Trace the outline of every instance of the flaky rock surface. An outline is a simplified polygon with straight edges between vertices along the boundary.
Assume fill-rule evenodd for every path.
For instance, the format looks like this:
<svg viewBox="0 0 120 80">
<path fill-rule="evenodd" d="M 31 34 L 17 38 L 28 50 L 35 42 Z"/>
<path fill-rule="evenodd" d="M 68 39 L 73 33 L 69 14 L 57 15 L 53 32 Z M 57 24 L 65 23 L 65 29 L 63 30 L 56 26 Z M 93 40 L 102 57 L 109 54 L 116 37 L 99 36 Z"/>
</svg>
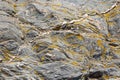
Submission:
<svg viewBox="0 0 120 80">
<path fill-rule="evenodd" d="M 120 80 L 120 0 L 0 0 L 0 80 Z"/>
</svg>

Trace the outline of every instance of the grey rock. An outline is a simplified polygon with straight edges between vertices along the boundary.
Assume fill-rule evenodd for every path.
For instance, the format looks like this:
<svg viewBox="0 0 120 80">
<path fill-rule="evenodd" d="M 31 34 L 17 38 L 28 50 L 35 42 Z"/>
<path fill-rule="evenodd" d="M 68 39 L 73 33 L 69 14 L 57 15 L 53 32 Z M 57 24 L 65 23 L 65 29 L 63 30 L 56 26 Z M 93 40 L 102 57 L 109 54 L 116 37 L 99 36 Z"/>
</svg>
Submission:
<svg viewBox="0 0 120 80">
<path fill-rule="evenodd" d="M 0 33 L 1 31 L 0 38 L 1 40 L 0 41 L 14 40 L 18 42 L 18 43 L 22 43 L 21 37 L 22 39 L 22 33 L 15 25 L 8 23 L 0 22 Z"/>
<path fill-rule="evenodd" d="M 7 49 L 10 51 L 17 50 L 15 49 L 19 48 L 19 44 L 13 40 L 11 40 L 4 44 L 4 45 L 6 48 Z"/>
<path fill-rule="evenodd" d="M 111 25 L 109 23 L 108 29 L 111 34 L 111 35 L 116 36 L 119 40 L 120 28 L 120 15 L 119 14 L 115 16 L 108 21 L 115 24 Z"/>
<path fill-rule="evenodd" d="M 44 53 L 37 54 L 37 57 L 41 60 L 39 61 L 47 62 L 60 61 L 66 60 L 67 58 L 64 53 L 58 50 L 49 50 L 51 51 L 42 52 Z"/>
<path fill-rule="evenodd" d="M 7 3 L 9 2 L 0 1 L 0 10 L 3 11 L 7 12 L 9 14 L 13 15 L 15 13 L 14 10 L 14 9 L 11 4 Z"/>
<path fill-rule="evenodd" d="M 53 50 L 53 51 L 51 51 L 51 53 L 49 53 L 53 55 L 53 57 L 51 56 L 51 57 L 53 60 L 65 60 L 66 58 L 65 54 L 57 50 Z M 48 55 L 49 58 L 50 56 Z M 47 55 L 46 56 L 47 56 Z"/>
<path fill-rule="evenodd" d="M 9 16 L 9 14 L 4 11 L 0 11 L 0 15 L 7 16 Z"/>
<path fill-rule="evenodd" d="M 102 77 L 104 73 L 103 71 L 94 71 L 92 72 L 91 72 L 88 74 L 89 78 L 97 78 L 98 79 Z"/>
<path fill-rule="evenodd" d="M 20 48 L 22 47 L 22 45 L 19 49 L 19 55 L 24 56 L 32 55 L 36 53 L 31 49 L 27 47 Z"/>
<path fill-rule="evenodd" d="M 43 40 L 39 41 L 35 41 L 32 43 L 32 47 L 35 52 L 40 53 L 45 50 L 48 50 L 48 45 L 49 47 L 50 43 L 46 41 L 41 41 Z"/>
<path fill-rule="evenodd" d="M 50 27 L 45 23 L 41 20 L 44 18 L 45 14 L 45 13 L 41 11 L 41 12 L 39 11 L 43 9 L 40 9 L 43 7 L 39 6 L 39 10 L 37 7 L 36 9 L 36 4 L 29 4 L 24 11 L 18 12 L 17 14 L 20 20 L 24 22 L 32 24 L 36 26 L 41 29 L 46 29 Z"/>
<path fill-rule="evenodd" d="M 108 0 L 110 1 L 106 0 L 102 0 L 98 1 L 99 0 L 94 0 L 88 1 L 90 0 L 83 0 L 85 1 L 81 0 L 66 0 L 68 1 L 76 4 L 77 5 L 81 6 L 83 9 L 94 10 L 101 11 L 99 12 L 104 12 L 112 6 L 115 2 L 114 0 Z M 107 4 L 102 4 L 105 3 Z M 92 5 L 91 6 L 91 4 L 92 4 Z"/>
<path fill-rule="evenodd" d="M 92 78 L 101 80 L 104 75 L 111 77 L 120 77 L 120 60 L 119 62 L 120 56 L 119 54 L 120 50 L 120 26 L 119 4 L 117 10 L 107 11 L 111 14 L 106 16 L 103 14 L 101 14 L 112 7 L 118 0 L 60 0 L 0 0 L 0 70 L 0 80 L 40 80 L 42 76 L 45 80 L 83 80 L 83 76 L 87 80 Z M 112 26 L 111 23 L 115 23 Z"/>
<path fill-rule="evenodd" d="M 9 76 L 13 76 L 14 74 L 14 73 L 10 71 L 10 70 L 6 68 L 3 68 L 1 69 L 2 73 L 3 73 Z"/>
<path fill-rule="evenodd" d="M 6 79 L 2 76 L 0 76 L 0 80 L 4 80 Z"/>
<path fill-rule="evenodd" d="M 107 74 L 109 76 L 113 76 L 120 77 L 120 72 L 119 68 L 112 67 L 114 68 L 109 68 L 105 69 L 105 74 Z"/>
<path fill-rule="evenodd" d="M 120 66 L 120 60 L 118 59 L 114 59 L 112 62 L 118 66 L 119 68 Z"/>
<path fill-rule="evenodd" d="M 5 50 L 3 51 L 7 50 L 9 53 L 14 54 L 18 54 L 19 45 L 16 41 L 12 40 L 7 40 L 9 41 L 5 41 L 1 43 L 0 44 L 0 49 Z"/>
<path fill-rule="evenodd" d="M 37 31 L 32 30 L 30 31 L 26 34 L 26 37 L 31 38 L 37 37 L 39 35 Z"/>
<path fill-rule="evenodd" d="M 40 75 L 43 75 L 46 80 L 59 80 L 70 79 L 75 80 L 73 79 L 77 80 L 80 79 L 80 78 L 82 74 L 80 70 L 78 70 L 80 69 L 76 67 L 69 64 L 65 64 L 61 62 L 55 62 L 46 64 L 40 66 L 35 69 Z"/>
</svg>

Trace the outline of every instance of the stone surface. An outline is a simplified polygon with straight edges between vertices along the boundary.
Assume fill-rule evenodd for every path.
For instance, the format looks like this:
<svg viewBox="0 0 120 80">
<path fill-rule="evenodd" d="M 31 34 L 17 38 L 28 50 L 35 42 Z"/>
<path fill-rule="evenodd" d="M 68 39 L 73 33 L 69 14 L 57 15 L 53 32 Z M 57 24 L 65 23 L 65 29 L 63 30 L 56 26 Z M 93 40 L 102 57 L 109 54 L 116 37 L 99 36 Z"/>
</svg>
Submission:
<svg viewBox="0 0 120 80">
<path fill-rule="evenodd" d="M 70 79 L 74 80 L 75 79 L 80 79 L 80 78 L 82 74 L 79 69 L 80 68 L 77 68 L 74 66 L 67 64 L 66 64 L 59 62 L 53 62 L 55 63 L 51 63 L 45 64 L 41 66 L 36 68 L 36 70 L 38 73 L 39 74 L 40 74 L 44 76 L 46 80 L 57 80 Z"/>
<path fill-rule="evenodd" d="M 61 0 L 0 0 L 0 80 L 119 80 L 120 78 L 120 1 L 118 0 Z"/>
</svg>

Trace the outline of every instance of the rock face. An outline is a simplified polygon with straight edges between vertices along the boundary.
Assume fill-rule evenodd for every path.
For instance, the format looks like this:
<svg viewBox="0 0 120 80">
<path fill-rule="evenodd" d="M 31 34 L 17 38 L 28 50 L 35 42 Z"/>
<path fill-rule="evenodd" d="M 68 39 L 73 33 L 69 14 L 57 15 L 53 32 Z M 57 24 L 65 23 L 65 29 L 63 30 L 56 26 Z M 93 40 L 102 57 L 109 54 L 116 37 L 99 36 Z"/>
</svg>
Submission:
<svg viewBox="0 0 120 80">
<path fill-rule="evenodd" d="M 77 79 L 77 80 L 81 78 L 82 74 L 80 70 L 78 70 L 80 69 L 76 67 L 68 64 L 66 64 L 59 62 L 53 62 L 55 63 L 51 63 L 45 64 L 41 66 L 36 68 L 36 70 L 38 73 L 39 74 L 43 75 L 45 78 L 45 80 L 59 80 L 70 79 L 74 80 Z"/>
<path fill-rule="evenodd" d="M 0 0 L 0 80 L 112 80 L 119 80 L 120 78 L 120 0 Z"/>
</svg>

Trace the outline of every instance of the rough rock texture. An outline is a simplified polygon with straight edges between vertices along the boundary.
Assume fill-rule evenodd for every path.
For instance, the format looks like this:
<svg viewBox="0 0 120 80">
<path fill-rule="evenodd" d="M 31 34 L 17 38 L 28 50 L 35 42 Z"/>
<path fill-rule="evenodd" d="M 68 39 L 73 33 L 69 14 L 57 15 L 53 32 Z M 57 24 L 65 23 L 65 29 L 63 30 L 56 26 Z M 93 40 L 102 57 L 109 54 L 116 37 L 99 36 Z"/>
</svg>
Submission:
<svg viewBox="0 0 120 80">
<path fill-rule="evenodd" d="M 120 80 L 120 0 L 0 0 L 0 80 Z"/>
<path fill-rule="evenodd" d="M 59 62 L 55 62 L 51 63 L 45 64 L 41 66 L 36 68 L 35 70 L 39 73 L 37 74 L 42 74 L 45 78 L 45 80 L 61 80 L 70 79 L 74 80 L 77 79 L 77 80 L 81 78 L 82 74 L 80 70 L 78 70 L 80 69 L 76 67 L 68 64 L 66 64 Z"/>
</svg>

